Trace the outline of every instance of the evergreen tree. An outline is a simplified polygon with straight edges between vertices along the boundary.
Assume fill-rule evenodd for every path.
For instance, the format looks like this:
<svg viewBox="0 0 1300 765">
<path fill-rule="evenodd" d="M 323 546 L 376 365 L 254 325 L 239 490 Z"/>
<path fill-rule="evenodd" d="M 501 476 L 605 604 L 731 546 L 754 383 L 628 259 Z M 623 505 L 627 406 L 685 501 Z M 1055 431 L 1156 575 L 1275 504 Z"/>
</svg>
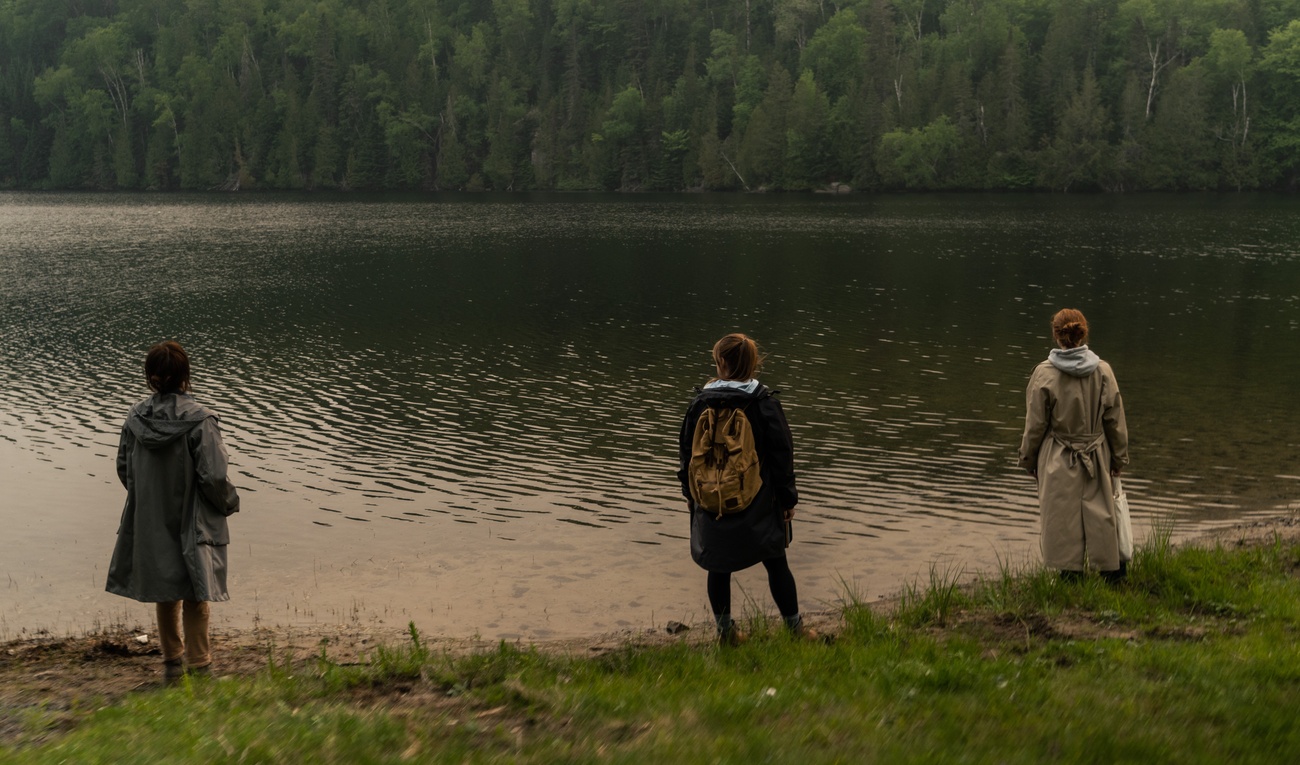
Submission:
<svg viewBox="0 0 1300 765">
<path fill-rule="evenodd" d="M 783 169 L 786 150 L 786 128 L 792 89 L 790 76 L 781 64 L 774 64 L 768 76 L 768 84 L 762 100 L 754 110 L 745 129 L 737 160 L 739 171 L 747 178 L 749 187 L 766 186 L 778 181 Z"/>
<path fill-rule="evenodd" d="M 830 108 L 827 96 L 819 90 L 812 71 L 804 70 L 794 87 L 786 123 L 785 159 L 782 176 L 782 187 L 788 190 L 803 190 L 823 185 L 827 179 L 829 162 L 828 135 Z"/>
<path fill-rule="evenodd" d="M 1281 183 L 1292 189 L 1300 185 L 1300 20 L 1293 20 L 1286 26 L 1270 33 L 1268 43 L 1261 53 L 1260 73 L 1268 102 L 1261 130 L 1265 135 L 1264 141 L 1269 180 Z"/>
<path fill-rule="evenodd" d="M 1102 103 L 1096 79 L 1090 69 L 1085 69 L 1079 90 L 1070 101 L 1058 125 L 1055 136 L 1049 148 L 1044 151 L 1040 165 L 1041 181 L 1045 186 L 1067 192 L 1072 188 L 1095 188 L 1101 185 L 1109 170 L 1108 161 L 1109 149 L 1106 139 L 1109 121 Z"/>
</svg>

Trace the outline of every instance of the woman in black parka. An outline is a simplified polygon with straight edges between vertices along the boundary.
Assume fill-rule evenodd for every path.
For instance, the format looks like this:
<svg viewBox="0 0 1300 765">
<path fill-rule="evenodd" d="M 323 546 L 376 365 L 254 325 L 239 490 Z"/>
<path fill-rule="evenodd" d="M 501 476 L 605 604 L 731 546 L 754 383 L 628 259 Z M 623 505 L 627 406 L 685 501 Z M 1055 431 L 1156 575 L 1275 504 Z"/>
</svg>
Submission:
<svg viewBox="0 0 1300 765">
<path fill-rule="evenodd" d="M 795 581 L 784 554 L 789 543 L 788 527 L 798 500 L 793 463 L 792 438 L 782 406 L 773 393 L 755 378 L 761 360 L 756 343 L 744 334 L 736 333 L 723 337 L 712 347 L 717 377 L 707 383 L 689 406 L 680 433 L 680 466 L 678 477 L 691 512 L 691 550 L 694 561 L 709 572 L 706 586 L 721 643 L 734 645 L 744 641 L 745 636 L 737 630 L 731 615 L 731 573 L 761 563 L 767 568 L 770 590 L 788 628 L 796 635 L 815 638 L 815 634 L 801 623 Z M 759 461 L 762 487 L 743 511 L 719 516 L 698 506 L 691 496 L 688 473 L 696 424 L 705 408 L 742 408 L 750 424 Z"/>
</svg>

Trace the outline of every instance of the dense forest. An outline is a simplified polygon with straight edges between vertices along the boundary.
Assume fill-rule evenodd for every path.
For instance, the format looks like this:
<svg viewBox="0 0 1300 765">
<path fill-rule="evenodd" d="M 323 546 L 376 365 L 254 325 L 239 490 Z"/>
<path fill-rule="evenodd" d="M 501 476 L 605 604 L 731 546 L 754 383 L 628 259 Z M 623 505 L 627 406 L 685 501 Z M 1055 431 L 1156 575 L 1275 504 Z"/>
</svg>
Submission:
<svg viewBox="0 0 1300 765">
<path fill-rule="evenodd" d="M 1300 174 L 1300 0 L 323 0 L 0 0 L 0 187 L 123 189 L 405 189 L 807 190 L 846 184 L 855 189 L 1011 189 L 1094 190 L 1295 188 Z"/>
</svg>

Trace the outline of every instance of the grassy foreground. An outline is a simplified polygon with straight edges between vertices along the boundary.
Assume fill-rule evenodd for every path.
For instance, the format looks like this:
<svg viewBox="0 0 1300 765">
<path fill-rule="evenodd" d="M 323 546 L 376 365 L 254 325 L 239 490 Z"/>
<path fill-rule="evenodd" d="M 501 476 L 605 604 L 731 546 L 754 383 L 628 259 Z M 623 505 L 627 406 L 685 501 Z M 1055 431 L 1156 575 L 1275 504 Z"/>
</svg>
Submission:
<svg viewBox="0 0 1300 765">
<path fill-rule="evenodd" d="M 735 650 L 690 643 L 627 648 L 597 657 L 566 657 L 502 646 L 493 651 L 460 657 L 432 653 L 415 633 L 406 645 L 378 649 L 364 665 L 338 666 L 325 655 L 305 667 L 270 663 L 258 677 L 189 682 L 175 689 L 139 693 L 89 715 L 68 734 L 0 751 L 0 761 L 17 763 L 170 762 L 854 762 L 1173 762 L 1300 763 L 1300 543 L 1279 539 L 1257 546 L 1171 549 L 1166 534 L 1138 552 L 1127 585 L 1113 589 L 1095 577 L 1069 584 L 1042 570 L 1008 571 L 959 588 L 952 572 L 934 571 L 930 582 L 910 588 L 889 613 L 849 601 L 834 645 L 798 643 L 756 618 L 751 642 Z"/>
</svg>

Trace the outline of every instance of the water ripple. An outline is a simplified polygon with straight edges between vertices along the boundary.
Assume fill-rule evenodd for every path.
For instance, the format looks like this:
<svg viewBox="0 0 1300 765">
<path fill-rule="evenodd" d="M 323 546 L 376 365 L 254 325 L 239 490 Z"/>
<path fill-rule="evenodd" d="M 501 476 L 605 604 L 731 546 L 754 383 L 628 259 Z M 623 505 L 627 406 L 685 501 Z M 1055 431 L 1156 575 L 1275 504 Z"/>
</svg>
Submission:
<svg viewBox="0 0 1300 765">
<path fill-rule="evenodd" d="M 1195 517 L 1287 501 L 1293 495 L 1296 412 L 1274 408 L 1297 373 L 1297 219 L 1226 239 L 1197 214 L 1155 221 L 1089 202 L 1066 211 L 985 200 L 965 211 L 928 201 L 836 203 L 553 201 L 537 204 L 436 201 L 377 203 L 327 199 L 0 195 L 0 434 L 63 466 L 79 463 L 69 450 L 111 462 L 122 414 L 144 393 L 139 363 L 148 344 L 162 337 L 180 338 L 194 354 L 196 396 L 219 411 L 241 486 L 314 498 L 302 524 L 400 523 L 433 528 L 440 522 L 575 525 L 641 545 L 683 539 L 682 505 L 673 474 L 680 413 L 709 371 L 708 344 L 725 331 L 741 327 L 768 342 L 767 380 L 782 393 L 796 439 L 803 504 L 799 542 L 835 546 L 870 538 L 891 545 L 946 523 L 1031 535 L 1037 519 L 1031 484 L 1014 467 L 1024 378 L 1046 350 L 1042 325 L 1055 305 L 1084 303 L 1124 384 L 1142 476 L 1129 481 L 1137 513 L 1176 512 Z M 1184 353 L 1227 360 L 1199 378 L 1172 373 L 1163 358 Z M 1206 406 L 1241 411 L 1240 427 L 1205 421 Z"/>
</svg>

